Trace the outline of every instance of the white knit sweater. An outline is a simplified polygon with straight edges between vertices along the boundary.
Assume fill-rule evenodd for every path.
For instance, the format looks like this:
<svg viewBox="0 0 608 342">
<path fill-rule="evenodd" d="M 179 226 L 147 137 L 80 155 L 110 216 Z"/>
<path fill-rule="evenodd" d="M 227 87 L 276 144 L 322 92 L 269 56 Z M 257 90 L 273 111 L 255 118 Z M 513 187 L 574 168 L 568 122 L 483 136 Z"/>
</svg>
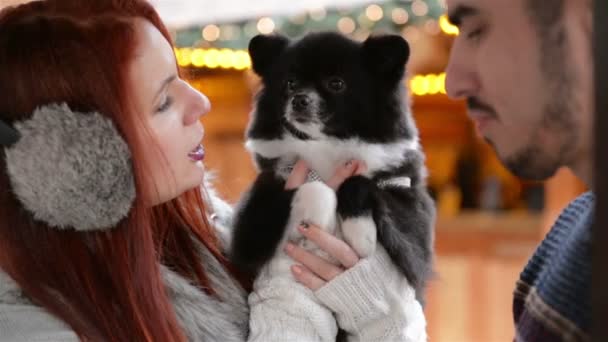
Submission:
<svg viewBox="0 0 608 342">
<path fill-rule="evenodd" d="M 192 341 L 253 341 L 257 342 L 290 341 L 323 341 L 335 338 L 336 324 L 347 332 L 349 341 L 426 341 L 426 323 L 422 308 L 415 298 L 414 290 L 393 264 L 384 250 L 379 247 L 374 254 L 345 272 L 314 293 L 293 281 L 287 286 L 263 286 L 249 295 L 249 316 L 246 307 L 246 293 L 241 289 L 235 289 L 230 283 L 225 290 L 235 292 L 219 301 L 208 297 L 193 287 L 175 273 L 164 276 L 180 322 Z M 64 323 L 30 302 L 11 279 L 0 270 L 0 341 L 21 342 L 64 342 L 77 340 L 75 334 Z M 225 224 L 229 222 L 229 208 L 217 198 L 213 198 L 213 206 L 221 217 L 215 221 L 222 236 L 226 236 Z M 215 270 L 210 275 L 213 285 L 226 284 L 226 273 L 214 264 L 208 265 L 208 260 L 201 261 Z M 291 301 L 286 306 L 285 297 Z M 208 253 L 202 253 L 203 260 Z"/>
<path fill-rule="evenodd" d="M 378 246 L 374 255 L 366 259 L 360 260 L 358 264 L 337 277 L 314 293 L 300 284 L 283 280 L 258 287 L 249 297 L 250 310 L 250 341 L 334 341 L 337 332 L 334 319 L 336 319 L 339 327 L 348 332 L 348 341 L 382 341 L 417 342 L 426 341 L 426 320 L 421 306 L 415 297 L 415 292 L 392 262 L 384 249 Z"/>
</svg>

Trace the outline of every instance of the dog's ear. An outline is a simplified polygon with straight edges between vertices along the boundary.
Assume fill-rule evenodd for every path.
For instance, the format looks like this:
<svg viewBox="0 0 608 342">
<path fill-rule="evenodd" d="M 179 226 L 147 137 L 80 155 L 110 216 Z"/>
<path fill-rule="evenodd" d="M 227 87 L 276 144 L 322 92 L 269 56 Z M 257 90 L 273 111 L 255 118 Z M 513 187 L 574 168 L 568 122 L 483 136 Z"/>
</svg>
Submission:
<svg viewBox="0 0 608 342">
<path fill-rule="evenodd" d="M 265 76 L 274 62 L 285 49 L 289 42 L 288 38 L 280 35 L 257 35 L 250 40 L 248 48 L 252 63 L 253 70 L 261 77 Z"/>
<path fill-rule="evenodd" d="M 393 76 L 399 79 L 403 76 L 405 69 L 405 64 L 407 63 L 410 53 L 409 45 L 405 39 L 398 35 L 383 35 L 379 36 L 371 36 L 364 41 L 362 47 L 363 59 L 369 68 L 375 72 L 388 76 Z"/>
</svg>

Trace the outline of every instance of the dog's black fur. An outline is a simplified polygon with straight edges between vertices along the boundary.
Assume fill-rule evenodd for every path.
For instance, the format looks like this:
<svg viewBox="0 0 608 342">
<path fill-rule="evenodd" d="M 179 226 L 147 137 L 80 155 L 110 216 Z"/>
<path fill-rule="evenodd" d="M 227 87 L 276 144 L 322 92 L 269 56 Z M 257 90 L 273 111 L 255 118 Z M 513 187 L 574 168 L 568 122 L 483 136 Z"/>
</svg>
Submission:
<svg viewBox="0 0 608 342">
<path fill-rule="evenodd" d="M 295 41 L 279 36 L 255 36 L 249 45 L 254 71 L 261 76 L 263 87 L 259 93 L 247 134 L 248 141 L 315 141 L 329 137 L 334 141 L 351 141 L 358 146 L 386 146 L 404 141 L 417 141 L 418 133 L 410 113 L 403 81 L 406 63 L 409 56 L 409 45 L 399 35 L 373 36 L 360 43 L 335 33 L 314 33 Z M 364 176 L 355 176 L 346 180 L 337 191 L 337 211 L 341 219 L 371 215 L 376 225 L 378 240 L 417 291 L 417 297 L 421 300 L 426 280 L 430 274 L 432 261 L 435 212 L 434 204 L 426 190 L 424 158 L 420 148 L 404 149 L 393 157 L 397 162 L 372 169 Z M 289 216 L 294 190 L 284 190 L 285 177 L 277 171 L 284 156 L 265 156 L 252 148 L 260 173 L 251 188 L 241 200 L 237 209 L 234 236 L 230 254 L 231 260 L 237 267 L 253 276 L 271 259 L 282 239 Z M 411 178 L 411 187 L 392 186 L 380 186 L 383 180 L 404 176 Z M 352 147 L 350 155 L 343 155 L 344 160 L 335 160 L 335 166 L 349 159 L 365 159 L 366 155 L 358 155 L 357 147 Z M 306 125 L 317 122 L 320 126 L 319 132 L 302 130 Z M 291 155 L 284 158 L 308 158 L 290 150 Z M 314 168 L 315 162 L 309 155 L 307 163 Z M 327 144 L 329 150 L 334 144 Z"/>
</svg>

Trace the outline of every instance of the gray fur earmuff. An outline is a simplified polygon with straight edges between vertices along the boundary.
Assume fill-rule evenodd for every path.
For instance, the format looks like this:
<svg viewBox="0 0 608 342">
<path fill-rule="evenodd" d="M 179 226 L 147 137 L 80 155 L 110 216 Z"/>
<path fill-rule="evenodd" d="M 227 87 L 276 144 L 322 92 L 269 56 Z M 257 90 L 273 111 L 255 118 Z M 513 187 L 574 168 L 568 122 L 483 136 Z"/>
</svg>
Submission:
<svg viewBox="0 0 608 342">
<path fill-rule="evenodd" d="M 135 185 L 131 162 L 131 154 L 127 143 L 123 140 L 110 119 L 96 112 L 87 113 L 73 112 L 66 103 L 45 105 L 36 109 L 31 118 L 14 124 L 21 138 L 5 150 L 8 173 L 14 194 L 35 218 L 60 229 L 74 229 L 80 231 L 87 231 L 111 228 L 128 215 L 135 198 Z"/>
</svg>

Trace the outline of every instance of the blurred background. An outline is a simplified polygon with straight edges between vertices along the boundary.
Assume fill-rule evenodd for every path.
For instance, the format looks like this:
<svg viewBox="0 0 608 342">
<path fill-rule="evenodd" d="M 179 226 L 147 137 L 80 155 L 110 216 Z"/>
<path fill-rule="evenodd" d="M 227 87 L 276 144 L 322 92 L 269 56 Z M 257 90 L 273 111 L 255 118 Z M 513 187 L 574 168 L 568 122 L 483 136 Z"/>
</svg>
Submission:
<svg viewBox="0 0 608 342">
<path fill-rule="evenodd" d="M 168 26 L 176 44 L 175 53 L 184 77 L 195 87 L 207 95 L 212 103 L 212 112 L 202 119 L 205 126 L 206 166 L 216 174 L 216 187 L 223 196 L 234 203 L 255 177 L 254 165 L 244 147 L 244 132 L 252 106 L 252 99 L 259 86 L 259 80 L 250 68 L 250 60 L 246 50 L 248 42 L 255 34 L 277 32 L 294 38 L 311 31 L 334 30 L 362 41 L 372 33 L 390 32 L 402 35 L 410 43 L 412 54 L 407 66 L 407 84 L 411 93 L 414 116 L 419 129 L 429 171 L 428 187 L 438 206 L 435 267 L 437 275 L 430 283 L 426 311 L 429 328 L 429 340 L 437 342 L 490 342 L 513 341 L 513 327 L 511 309 L 512 290 L 521 270 L 559 212 L 568 202 L 587 189 L 567 170 L 562 170 L 547 182 L 528 182 L 517 179 L 502 167 L 489 146 L 479 138 L 467 116 L 464 102 L 449 100 L 445 93 L 445 69 L 453 40 L 459 31 L 447 22 L 443 0 L 252 0 L 151 0 Z M 25 1 L 15 0 L 0 0 L 0 7 Z"/>
</svg>

